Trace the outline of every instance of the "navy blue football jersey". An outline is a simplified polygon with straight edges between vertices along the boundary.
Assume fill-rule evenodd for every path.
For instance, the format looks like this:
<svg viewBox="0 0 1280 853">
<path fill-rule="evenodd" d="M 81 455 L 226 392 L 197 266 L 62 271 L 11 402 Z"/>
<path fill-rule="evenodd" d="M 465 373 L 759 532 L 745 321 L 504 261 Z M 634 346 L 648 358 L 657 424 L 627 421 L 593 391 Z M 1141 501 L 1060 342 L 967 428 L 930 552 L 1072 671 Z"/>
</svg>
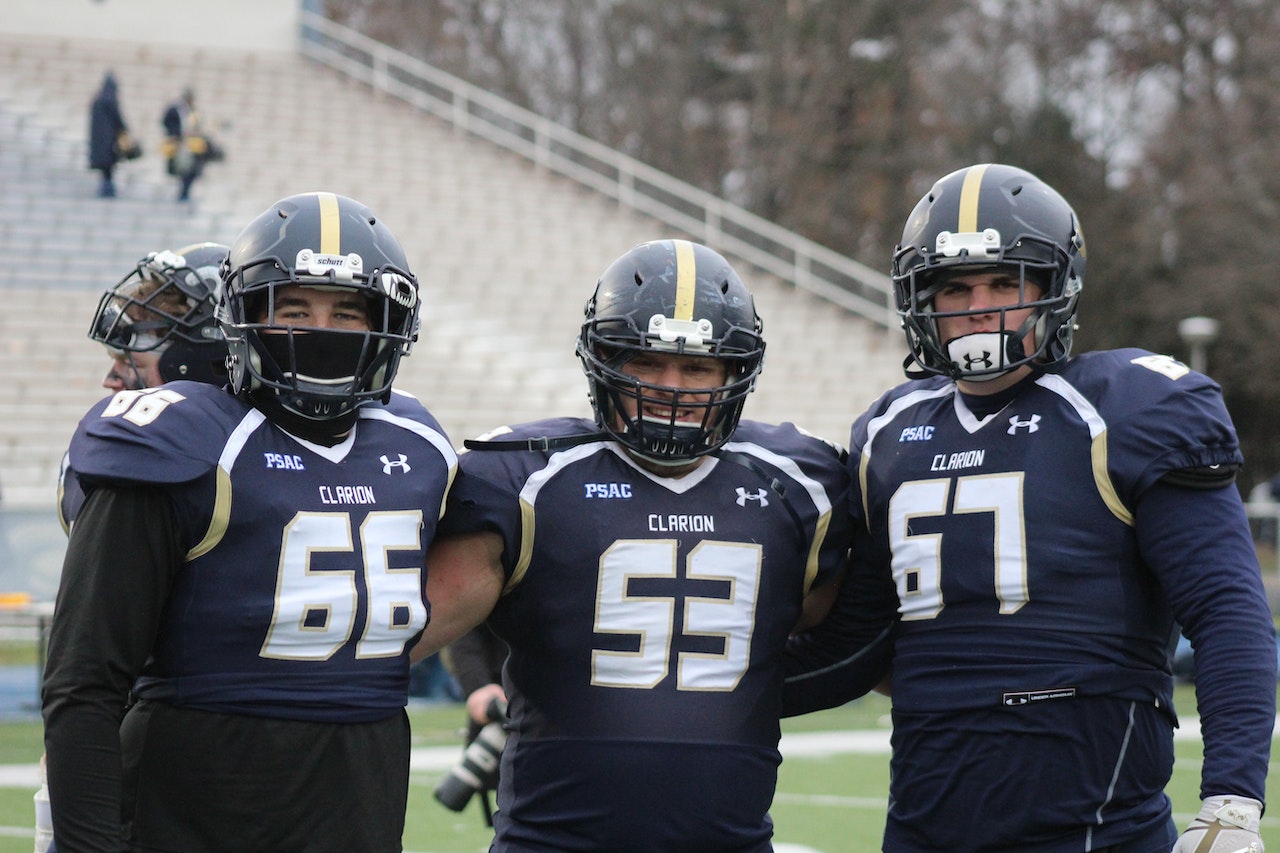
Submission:
<svg viewBox="0 0 1280 853">
<path fill-rule="evenodd" d="M 98 483 L 157 485 L 168 492 L 186 552 L 185 564 L 176 576 L 151 656 L 133 690 L 139 696 L 199 710 L 333 722 L 357 722 L 384 718 L 407 704 L 408 652 L 426 624 L 424 553 L 436 530 L 456 467 L 457 457 L 435 419 L 411 396 L 394 393 L 389 404 L 362 407 L 353 431 L 332 448 L 301 440 L 275 427 L 262 412 L 224 390 L 196 382 L 176 382 L 154 389 L 121 392 L 91 408 L 72 439 L 69 461 L 88 491 Z"/>
<path fill-rule="evenodd" d="M 1206 721 L 1205 784 L 1230 786 L 1214 792 L 1260 791 L 1272 721 L 1264 699 L 1274 693 L 1274 677 L 1254 679 L 1258 635 L 1271 645 L 1269 618 L 1238 494 L 1229 482 L 1243 458 L 1218 386 L 1173 359 L 1136 349 L 1088 353 L 1022 381 L 1013 394 L 966 398 L 948 378 L 911 381 L 888 392 L 854 423 L 851 440 L 852 510 L 890 561 L 900 604 L 893 665 L 894 753 L 886 849 L 1079 851 L 1142 838 L 1167 851 L 1170 806 L 1163 793 L 1173 762 L 1170 653 L 1177 614 L 1214 655 L 1202 692 L 1201 710 L 1240 706 L 1247 695 L 1260 712 Z M 1193 548 L 1211 541 L 1214 555 L 1181 551 L 1180 531 L 1196 530 L 1198 505 L 1214 513 L 1214 530 L 1200 531 Z M 1214 677 L 1229 676 L 1233 643 L 1244 685 Z M 1155 505 L 1170 507 L 1179 517 L 1153 518 Z"/>
<path fill-rule="evenodd" d="M 743 422 L 731 441 L 687 475 L 668 479 L 644 471 L 608 438 L 553 452 L 476 450 L 462 455 L 460 476 L 446 521 L 450 532 L 489 529 L 502 533 L 508 582 L 488 624 L 511 647 L 504 674 L 513 726 L 501 767 L 495 850 L 767 851 L 772 829 L 767 813 L 776 784 L 783 649 L 808 591 L 840 572 L 848 545 L 848 515 L 839 510 L 848 488 L 842 450 L 792 427 Z M 557 419 L 522 425 L 502 439 L 595 433 L 589 420 Z"/>
<path fill-rule="evenodd" d="M 1240 464 L 1236 436 L 1215 384 L 1170 358 L 1134 349 L 1083 354 L 1059 372 L 1040 375 L 1001 410 L 982 418 L 973 415 L 949 379 L 908 382 L 887 394 L 854 424 L 850 462 L 857 478 L 854 511 L 890 551 L 899 594 L 901 623 L 895 645 L 894 707 L 925 711 L 1021 705 L 1075 695 L 1108 695 L 1167 702 L 1171 688 L 1166 661 L 1173 623 L 1169 604 L 1135 546 L 1133 511 L 1138 496 L 1161 476 L 1178 469 Z"/>
</svg>

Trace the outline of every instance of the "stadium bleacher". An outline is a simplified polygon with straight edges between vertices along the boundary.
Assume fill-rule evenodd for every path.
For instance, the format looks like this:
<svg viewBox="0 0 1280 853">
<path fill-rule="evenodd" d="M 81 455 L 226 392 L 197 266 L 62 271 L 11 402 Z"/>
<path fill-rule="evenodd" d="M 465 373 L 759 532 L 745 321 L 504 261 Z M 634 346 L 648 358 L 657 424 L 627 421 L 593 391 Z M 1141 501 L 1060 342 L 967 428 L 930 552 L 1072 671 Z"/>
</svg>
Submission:
<svg viewBox="0 0 1280 853">
<path fill-rule="evenodd" d="M 456 442 L 498 425 L 553 414 L 590 415 L 585 382 L 572 349 L 584 302 L 606 264 L 638 241 L 681 234 L 501 148 L 457 131 L 441 120 L 344 77 L 288 49 L 161 43 L 146 33 L 16 33 L 0 21 L 0 258 L 0 288 L 9 309 L 0 313 L 5 382 L 0 383 L 0 508 L 11 515 L 0 534 L 51 521 L 59 460 L 81 413 L 104 393 L 99 384 L 108 360 L 85 333 L 96 298 L 148 251 L 209 239 L 229 243 L 244 223 L 280 196 L 320 188 L 356 197 L 372 206 L 401 238 L 424 288 L 423 337 L 402 367 L 398 386 L 421 397 Z M 790 421 L 843 443 L 852 418 L 901 375 L 901 337 L 744 263 L 739 269 L 756 294 L 768 341 L 766 368 L 745 413 L 749 418 Z M 187 205 L 175 202 L 176 186 L 159 157 L 161 109 L 187 84 L 195 89 L 199 109 L 227 153 L 227 161 L 211 165 Z M 98 200 L 85 155 L 88 103 L 108 68 L 118 77 L 124 114 L 144 148 L 144 156 L 117 169 L 118 199 Z M 28 539 L 57 550 L 48 537 L 22 531 L 6 548 Z M 251 15 L 252 4 L 231 3 L 228 14 Z M 22 583 L 0 567 L 0 588 Z M 266 2 L 267 13 L 279 18 L 279 2 Z"/>
</svg>

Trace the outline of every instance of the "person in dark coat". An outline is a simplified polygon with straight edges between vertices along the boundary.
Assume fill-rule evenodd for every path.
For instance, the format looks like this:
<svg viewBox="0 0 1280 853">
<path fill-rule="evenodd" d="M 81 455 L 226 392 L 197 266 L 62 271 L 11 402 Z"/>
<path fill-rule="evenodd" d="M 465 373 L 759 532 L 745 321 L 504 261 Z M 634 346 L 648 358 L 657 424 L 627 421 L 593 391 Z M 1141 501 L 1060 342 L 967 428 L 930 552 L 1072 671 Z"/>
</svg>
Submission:
<svg viewBox="0 0 1280 853">
<path fill-rule="evenodd" d="M 195 97 L 193 89 L 186 87 L 179 98 L 167 106 L 161 120 L 166 137 L 165 150 L 167 158 L 167 172 L 179 179 L 179 201 L 189 201 L 191 186 L 202 173 L 207 151 L 207 144 L 199 129 L 199 118 L 195 108 Z"/>
<path fill-rule="evenodd" d="M 128 130 L 120 108 L 117 82 L 112 72 L 107 72 L 91 104 L 89 136 L 89 167 L 101 173 L 101 180 L 97 195 L 106 198 L 114 197 L 116 193 L 113 177 L 114 168 L 119 159 L 117 144 L 120 134 Z"/>
</svg>

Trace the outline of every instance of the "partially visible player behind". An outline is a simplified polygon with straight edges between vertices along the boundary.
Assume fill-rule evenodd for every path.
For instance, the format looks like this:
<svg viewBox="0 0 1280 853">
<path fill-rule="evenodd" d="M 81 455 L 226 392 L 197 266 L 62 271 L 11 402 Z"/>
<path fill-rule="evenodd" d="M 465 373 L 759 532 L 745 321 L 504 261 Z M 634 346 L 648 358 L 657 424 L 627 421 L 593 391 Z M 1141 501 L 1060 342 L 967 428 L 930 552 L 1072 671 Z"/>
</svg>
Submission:
<svg viewBox="0 0 1280 853">
<path fill-rule="evenodd" d="M 273 205 L 241 231 L 224 266 L 217 316 L 230 352 L 227 388 L 187 380 L 118 394 L 90 409 L 71 442 L 70 459 L 87 494 L 68 541 L 42 689 L 53 825 L 60 850 L 321 850 L 399 853 L 407 798 L 409 652 L 428 619 L 422 565 L 456 469 L 456 455 L 436 421 L 414 397 L 391 390 L 401 357 L 410 352 L 419 328 L 419 286 L 393 233 L 365 205 L 323 191 L 292 196 Z"/>
<path fill-rule="evenodd" d="M 105 346 L 112 363 L 101 385 L 113 392 L 154 387 L 170 380 L 187 379 L 221 385 L 226 380 L 224 365 L 227 349 L 214 315 L 220 268 L 230 249 L 224 245 L 206 241 L 178 249 L 152 252 L 138 261 L 126 276 L 102 294 L 94 313 L 87 336 Z M 68 533 L 85 496 L 65 452 L 58 477 L 57 509 L 64 532 Z M 52 829 L 47 809 L 37 809 L 37 836 L 50 852 Z M 39 800 L 47 799 L 47 783 L 42 780 Z"/>
<path fill-rule="evenodd" d="M 230 252 L 226 245 L 206 241 L 178 249 L 152 252 L 138 261 L 126 276 L 101 295 L 87 335 L 105 347 L 112 364 L 101 384 L 110 391 L 140 390 L 183 378 L 220 385 L 225 383 L 226 344 L 215 317 L 220 268 Z M 64 531 L 68 531 L 85 496 L 64 454 L 59 478 L 58 511 Z"/>
</svg>

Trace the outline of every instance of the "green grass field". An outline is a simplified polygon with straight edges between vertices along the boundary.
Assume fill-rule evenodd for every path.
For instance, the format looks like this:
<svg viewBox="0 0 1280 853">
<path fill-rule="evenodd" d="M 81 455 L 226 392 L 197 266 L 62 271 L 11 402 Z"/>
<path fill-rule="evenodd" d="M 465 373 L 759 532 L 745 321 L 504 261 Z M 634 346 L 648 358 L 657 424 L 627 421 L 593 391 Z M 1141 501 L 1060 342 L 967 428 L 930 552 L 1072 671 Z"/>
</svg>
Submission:
<svg viewBox="0 0 1280 853">
<path fill-rule="evenodd" d="M 784 761 L 772 814 L 776 825 L 776 844 L 801 845 L 826 853 L 854 853 L 878 850 L 887 791 L 887 756 L 843 754 L 821 758 L 794 758 Z M 406 853 L 480 853 L 487 850 L 489 837 L 475 800 L 463 813 L 450 812 L 434 800 L 431 793 L 440 773 L 413 774 L 404 844 Z M 785 721 L 785 732 L 829 731 L 887 728 L 888 699 L 873 695 L 839 709 Z M 32 846 L 32 789 L 0 787 L 0 853 L 30 853 Z M 411 711 L 416 746 L 461 746 L 459 731 L 464 714 L 460 706 L 415 706 Z M 1169 791 L 1180 824 L 1185 824 L 1199 807 L 1197 794 L 1201 753 L 1198 743 L 1179 740 L 1177 765 Z M 0 724 L 0 765 L 37 762 L 42 750 L 39 722 Z M 1280 851 L 1280 817 L 1264 818 L 1262 835 L 1267 846 Z M 1184 716 L 1195 711 L 1191 688 L 1179 687 L 1176 706 Z M 1273 744 L 1272 763 L 1278 758 Z"/>
</svg>

